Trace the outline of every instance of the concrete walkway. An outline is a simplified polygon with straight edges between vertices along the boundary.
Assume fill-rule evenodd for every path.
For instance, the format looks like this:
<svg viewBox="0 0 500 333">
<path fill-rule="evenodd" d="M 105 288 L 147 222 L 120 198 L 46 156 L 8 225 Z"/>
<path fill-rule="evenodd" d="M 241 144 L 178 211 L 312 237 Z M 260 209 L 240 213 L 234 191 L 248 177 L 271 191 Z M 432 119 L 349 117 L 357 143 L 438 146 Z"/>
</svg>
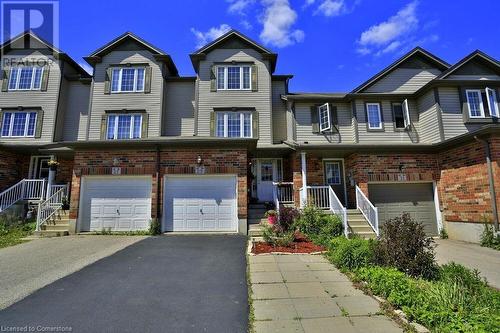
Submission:
<svg viewBox="0 0 500 333">
<path fill-rule="evenodd" d="M 439 264 L 445 264 L 453 261 L 472 269 L 477 269 L 483 277 L 487 280 L 489 285 L 494 287 L 500 290 L 500 251 L 488 248 L 482 247 L 480 245 L 447 239 L 443 240 L 439 238 L 436 242 L 436 257 Z"/>
<path fill-rule="evenodd" d="M 254 325 L 256 333 L 285 332 L 327 332 L 352 333 L 356 332 L 383 333 L 404 332 L 399 326 L 383 314 L 378 302 L 354 287 L 347 277 L 340 272 L 323 257 L 318 255 L 261 255 L 249 257 L 250 275 L 255 320 Z"/>
<path fill-rule="evenodd" d="M 23 298 L 37 290 L 90 264 L 95 262 L 145 238 L 144 236 L 113 236 L 81 235 L 79 236 L 72 236 L 36 239 L 29 242 L 6 248 L 0 249 L 0 310 Z"/>
</svg>

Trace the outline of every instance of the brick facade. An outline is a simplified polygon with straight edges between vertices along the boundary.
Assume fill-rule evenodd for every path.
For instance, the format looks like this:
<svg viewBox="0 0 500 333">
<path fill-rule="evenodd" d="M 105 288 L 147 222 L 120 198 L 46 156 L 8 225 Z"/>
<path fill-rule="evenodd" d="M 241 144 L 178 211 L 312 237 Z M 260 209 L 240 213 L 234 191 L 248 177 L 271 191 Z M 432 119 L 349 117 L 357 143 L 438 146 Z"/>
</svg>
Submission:
<svg viewBox="0 0 500 333">
<path fill-rule="evenodd" d="M 172 174 L 194 174 L 197 166 L 198 155 L 202 157 L 202 162 L 207 174 L 236 174 L 238 179 L 238 217 L 243 219 L 247 217 L 247 171 L 248 161 L 246 149 L 174 149 L 146 150 L 80 151 L 75 151 L 74 170 L 72 181 L 70 219 L 77 219 L 80 197 L 81 177 L 87 175 L 111 175 L 113 167 L 121 167 L 121 175 L 152 175 L 152 217 L 156 219 L 159 207 L 160 215 L 163 207 L 163 180 L 165 175 Z M 160 196 L 160 207 L 157 206 L 157 196 Z"/>
<path fill-rule="evenodd" d="M 492 222 L 493 217 L 487 163 L 486 162 L 486 148 L 484 144 L 479 142 L 472 142 L 455 148 L 450 149 L 439 154 L 439 159 L 441 174 L 439 186 L 440 201 L 444 214 L 444 219 L 449 222 Z M 497 195 L 497 206 L 500 206 L 500 202 L 498 196 L 500 189 L 500 175 L 498 163 L 500 159 L 500 138 L 491 138 L 491 152 L 495 183 L 495 188 Z"/>
<path fill-rule="evenodd" d="M 30 156 L 28 156 L 17 154 L 7 151 L 0 151 L 0 192 L 4 191 L 4 190 L 13 185 L 22 179 L 27 177 L 28 173 Z"/>
</svg>

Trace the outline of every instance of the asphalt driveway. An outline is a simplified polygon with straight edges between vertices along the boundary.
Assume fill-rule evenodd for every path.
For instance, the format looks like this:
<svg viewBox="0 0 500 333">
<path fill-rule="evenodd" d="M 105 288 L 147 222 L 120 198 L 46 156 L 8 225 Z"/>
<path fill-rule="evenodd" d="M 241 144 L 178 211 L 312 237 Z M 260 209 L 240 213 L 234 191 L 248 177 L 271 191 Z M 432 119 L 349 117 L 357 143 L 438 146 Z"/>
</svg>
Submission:
<svg viewBox="0 0 500 333">
<path fill-rule="evenodd" d="M 0 326 L 9 327 L 71 327 L 72 332 L 247 332 L 248 312 L 245 247 L 246 237 L 222 235 L 218 236 L 166 236 L 147 238 L 92 264 L 45 287 L 0 312 Z"/>
</svg>

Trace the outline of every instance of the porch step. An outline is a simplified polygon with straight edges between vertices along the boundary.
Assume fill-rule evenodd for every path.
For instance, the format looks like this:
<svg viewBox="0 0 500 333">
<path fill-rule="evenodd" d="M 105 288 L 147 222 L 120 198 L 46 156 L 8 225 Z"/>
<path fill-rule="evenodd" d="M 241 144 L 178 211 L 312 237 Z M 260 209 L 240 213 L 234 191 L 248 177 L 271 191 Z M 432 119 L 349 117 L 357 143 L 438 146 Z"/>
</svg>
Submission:
<svg viewBox="0 0 500 333">
<path fill-rule="evenodd" d="M 262 228 L 260 225 L 256 224 L 253 224 L 249 225 L 248 235 L 253 238 L 254 237 L 261 237 L 262 235 Z"/>
<path fill-rule="evenodd" d="M 39 231 L 35 231 L 34 234 L 35 236 L 44 237 L 58 237 L 65 236 L 69 235 L 69 233 L 66 229 L 66 231 L 56 231 L 43 230 Z"/>
<path fill-rule="evenodd" d="M 68 223 L 59 223 L 57 224 L 52 224 L 42 225 L 41 228 L 42 230 L 47 231 L 68 231 L 69 225 Z"/>
<path fill-rule="evenodd" d="M 265 217 L 265 213 L 268 211 L 264 209 L 249 209 L 248 212 L 248 217 L 251 218 L 258 218 Z"/>
<path fill-rule="evenodd" d="M 373 231 L 371 232 L 357 232 L 356 235 L 363 239 L 376 239 L 376 235 Z"/>
</svg>

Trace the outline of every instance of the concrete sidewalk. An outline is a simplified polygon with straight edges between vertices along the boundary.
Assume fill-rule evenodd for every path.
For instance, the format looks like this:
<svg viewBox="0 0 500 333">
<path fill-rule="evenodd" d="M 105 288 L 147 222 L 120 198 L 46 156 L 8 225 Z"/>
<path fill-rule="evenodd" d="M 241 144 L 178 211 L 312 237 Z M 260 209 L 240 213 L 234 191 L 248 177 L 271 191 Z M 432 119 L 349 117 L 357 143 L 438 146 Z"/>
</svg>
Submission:
<svg viewBox="0 0 500 333">
<path fill-rule="evenodd" d="M 0 310 L 23 298 L 41 288 L 88 265 L 146 238 L 142 236 L 116 236 L 80 235 L 61 237 L 36 239 L 29 242 L 6 248 L 0 249 Z"/>
<path fill-rule="evenodd" d="M 498 289 L 500 289 L 500 251 L 488 248 L 482 247 L 480 245 L 464 242 L 446 239 L 438 239 L 436 242 L 436 258 L 439 264 L 445 264 L 453 261 L 472 269 L 477 269 L 483 277 L 487 279 L 489 285 Z"/>
<path fill-rule="evenodd" d="M 404 332 L 397 324 L 383 314 L 378 302 L 354 287 L 348 278 L 327 261 L 324 257 L 317 255 L 261 255 L 249 257 L 250 274 L 253 296 L 253 304 L 255 320 L 254 324 L 256 333 L 281 332 L 321 332 L 358 333 L 362 332 L 377 333 Z"/>
</svg>

